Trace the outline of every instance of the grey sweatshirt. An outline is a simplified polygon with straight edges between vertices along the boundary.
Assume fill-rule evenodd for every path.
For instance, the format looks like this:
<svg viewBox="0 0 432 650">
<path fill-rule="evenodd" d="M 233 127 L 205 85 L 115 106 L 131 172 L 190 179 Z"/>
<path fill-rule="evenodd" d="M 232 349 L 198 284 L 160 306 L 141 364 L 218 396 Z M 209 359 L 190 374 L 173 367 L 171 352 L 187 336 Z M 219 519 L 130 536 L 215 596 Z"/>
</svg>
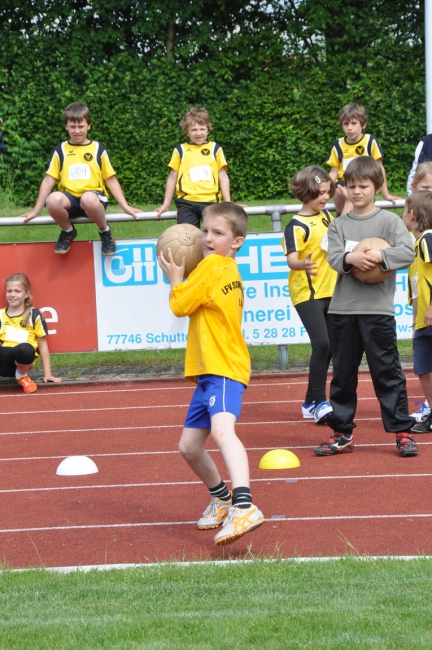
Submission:
<svg viewBox="0 0 432 650">
<path fill-rule="evenodd" d="M 382 250 L 383 262 L 380 266 L 383 270 L 390 270 L 394 271 L 408 267 L 415 258 L 415 254 L 411 237 L 400 217 L 388 211 L 378 208 L 367 216 L 357 217 L 350 213 L 336 219 L 330 223 L 328 231 L 328 261 L 331 267 L 339 273 L 334 293 L 331 302 L 329 312 L 337 314 L 371 314 L 394 315 L 394 297 L 396 273 L 391 273 L 384 281 L 374 284 L 367 284 L 358 280 L 350 270 L 346 271 L 343 267 L 343 262 L 345 254 L 352 251 L 356 244 L 367 237 L 380 237 L 390 244 L 391 248 Z"/>
</svg>

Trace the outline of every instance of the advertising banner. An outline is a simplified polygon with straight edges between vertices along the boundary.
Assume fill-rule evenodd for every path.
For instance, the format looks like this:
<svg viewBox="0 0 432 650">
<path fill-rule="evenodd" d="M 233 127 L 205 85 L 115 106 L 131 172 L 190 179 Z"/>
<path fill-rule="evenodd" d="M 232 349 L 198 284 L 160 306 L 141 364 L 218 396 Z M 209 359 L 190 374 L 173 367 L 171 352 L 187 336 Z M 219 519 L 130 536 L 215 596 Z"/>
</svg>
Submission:
<svg viewBox="0 0 432 650">
<path fill-rule="evenodd" d="M 132 349 L 182 348 L 186 346 L 188 318 L 178 319 L 172 315 L 168 305 L 169 285 L 157 263 L 156 254 L 156 240 L 135 240 L 119 240 L 116 254 L 111 257 L 103 257 L 99 241 L 94 243 L 95 275 L 99 350 Z M 243 333 L 248 344 L 272 344 L 307 343 L 309 338 L 290 300 L 288 288 L 288 269 L 281 245 L 282 233 L 250 233 L 236 258 L 243 279 L 245 298 L 243 321 Z M 395 298 L 395 311 L 398 338 L 411 338 L 412 309 L 407 303 L 407 271 L 400 271 L 397 275 Z"/>
<path fill-rule="evenodd" d="M 107 257 L 102 255 L 100 242 L 74 242 L 66 256 L 53 254 L 54 243 L 0 244 L 0 281 L 13 273 L 22 272 L 30 277 L 36 306 L 44 313 L 49 329 L 49 347 L 52 352 L 108 351 L 112 350 L 185 348 L 187 339 L 188 318 L 175 318 L 169 307 L 169 285 L 157 263 L 156 254 L 156 239 L 118 240 L 115 256 Z M 245 299 L 243 319 L 243 332 L 248 345 L 272 344 L 307 343 L 309 339 L 291 302 L 288 289 L 288 267 L 280 244 L 282 233 L 250 233 L 236 258 L 243 280 Z M 412 309 L 407 303 L 407 271 L 399 271 L 397 275 L 395 297 L 395 313 L 398 338 L 412 338 Z"/>
</svg>

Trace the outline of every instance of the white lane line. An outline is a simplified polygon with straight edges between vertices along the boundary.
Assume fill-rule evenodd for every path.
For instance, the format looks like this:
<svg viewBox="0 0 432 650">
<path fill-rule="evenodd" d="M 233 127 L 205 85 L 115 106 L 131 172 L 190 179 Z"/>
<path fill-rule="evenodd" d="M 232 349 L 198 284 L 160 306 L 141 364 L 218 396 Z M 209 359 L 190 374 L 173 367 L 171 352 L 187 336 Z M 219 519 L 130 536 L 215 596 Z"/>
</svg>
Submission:
<svg viewBox="0 0 432 650">
<path fill-rule="evenodd" d="M 75 490 L 113 489 L 155 487 L 168 487 L 186 485 L 202 485 L 202 481 L 178 481 L 176 482 L 158 482 L 136 483 L 114 484 L 89 485 L 67 486 L 28 488 L 1 489 L 0 494 L 22 493 L 45 492 L 50 492 Z M 324 476 L 294 477 L 299 481 L 349 480 L 370 479 L 422 478 L 428 478 L 432 477 L 432 473 L 419 473 L 415 474 L 394 474 L 372 475 L 353 475 L 345 476 L 341 475 L 331 476 Z M 265 478 L 252 478 L 250 482 L 287 482 L 287 477 L 267 477 Z M 231 482 L 226 478 L 227 483 Z"/>
<path fill-rule="evenodd" d="M 188 408 L 190 403 L 183 404 L 168 404 L 160 405 L 156 404 L 150 405 L 138 405 L 118 406 L 112 407 L 106 406 L 95 408 L 84 407 L 79 409 L 58 409 L 40 410 L 0 412 L 0 415 L 11 415 L 15 416 L 34 414 L 49 414 L 72 413 L 79 413 L 115 411 L 122 411 L 126 410 L 131 411 L 138 410 Z M 256 400 L 252 401 L 244 401 L 242 406 L 267 405 L 285 405 L 294 404 L 299 405 L 299 400 Z M 376 397 L 364 397 L 358 399 L 358 402 L 371 401 L 377 401 Z"/>
<path fill-rule="evenodd" d="M 50 392 L 46 391 L 33 393 L 32 397 L 58 396 L 63 397 L 70 395 L 88 395 L 110 393 L 108 394 L 125 393 L 148 392 L 156 392 L 178 390 L 187 390 L 191 391 L 195 390 L 195 386 L 190 381 L 186 385 L 182 386 L 158 387 L 123 388 L 101 389 L 66 391 L 59 390 Z M 267 383 L 253 382 L 252 380 L 248 388 L 254 388 L 280 386 L 290 386 L 305 385 L 309 382 L 305 381 L 271 382 Z M 28 398 L 21 392 L 15 393 L 4 393 L 0 394 L 0 398 Z"/>
<path fill-rule="evenodd" d="M 104 389 L 100 390 L 96 389 L 86 390 L 64 391 L 61 390 L 49 392 L 48 391 L 36 392 L 31 395 L 32 398 L 53 397 L 51 396 L 65 397 L 69 395 L 88 395 L 110 393 L 108 394 L 142 392 L 156 392 L 178 390 L 186 390 L 193 391 L 195 387 L 192 385 L 181 386 L 136 388 L 120 388 Z M 277 386 L 293 386 L 306 385 L 308 381 L 298 381 L 276 382 L 264 383 L 251 381 L 248 388 L 272 387 Z M 12 393 L 7 392 L 5 393 L 0 393 L 0 399 L 23 398 L 28 399 L 29 395 L 23 395 L 22 392 Z M 359 379 L 358 383 L 371 383 L 371 378 L 366 379 Z M 414 377 L 406 377 L 406 381 L 419 381 L 415 375 Z"/>
<path fill-rule="evenodd" d="M 9 529 L 0 529 L 0 533 L 6 534 L 19 533 L 40 532 L 74 530 L 98 529 L 115 528 L 129 528 L 179 526 L 192 525 L 196 526 L 196 520 L 192 521 L 151 522 L 130 523 L 76 525 L 62 526 L 33 527 Z M 369 520 L 374 519 L 399 519 L 432 518 L 432 513 L 419 513 L 417 514 L 392 514 L 370 515 L 348 515 L 312 517 L 296 517 L 279 519 L 276 521 L 298 522 L 323 521 Z M 267 518 L 265 521 L 275 521 Z"/>
<path fill-rule="evenodd" d="M 253 559 L 206 560 L 204 561 L 168 561 L 141 563 L 133 564 L 129 563 L 117 564 L 57 566 L 48 567 L 43 566 L 44 571 L 66 574 L 71 573 L 87 573 L 93 571 L 106 571 L 132 569 L 144 568 L 149 569 L 177 566 L 185 567 L 206 565 L 219 566 L 242 565 L 257 562 Z M 295 564 L 300 563 L 316 563 L 345 561 L 347 556 L 315 556 L 305 557 L 292 556 L 280 558 L 265 558 L 259 559 L 260 563 L 269 564 L 277 562 L 291 563 Z M 431 560 L 432 556 L 428 555 L 419 554 L 414 556 L 390 555 L 384 556 L 360 555 L 350 556 L 350 561 L 367 562 L 382 560 L 400 561 Z M 27 568 L 11 569 L 0 570 L 0 574 L 7 573 L 16 573 L 40 571 L 40 567 L 31 567 Z"/>
<path fill-rule="evenodd" d="M 134 405 L 111 407 L 107 406 L 103 406 L 96 408 L 64 409 L 37 410 L 25 411 L 19 411 L 1 412 L 0 415 L 14 415 L 15 417 L 19 415 L 40 414 L 80 413 L 115 411 L 122 411 L 127 410 L 129 411 L 138 410 L 188 408 L 189 406 L 189 402 L 184 404 L 149 405 Z M 293 400 L 289 401 L 281 400 L 267 400 L 263 401 L 255 401 L 243 402 L 243 406 L 263 404 L 299 404 L 299 400 Z M 368 400 L 373 398 L 364 398 Z"/>
<path fill-rule="evenodd" d="M 84 452 L 79 454 L 94 458 L 103 457 L 108 457 L 143 456 L 172 455 L 177 455 L 181 452 L 177 450 L 160 450 L 156 451 L 121 452 L 110 453 Z M 64 459 L 67 454 L 60 455 L 23 457 L 0 458 L 0 462 L 49 460 Z M 356 448 L 363 447 L 394 447 L 394 443 L 376 443 L 371 444 L 357 444 Z M 255 451 L 268 451 L 274 449 L 274 447 L 245 447 L 246 452 Z M 308 449 L 312 449 L 314 446 L 306 445 L 290 445 L 290 450 Z M 206 450 L 210 453 L 219 453 L 218 449 L 210 448 Z M 419 443 L 421 444 L 431 445 L 432 441 Z"/>
<path fill-rule="evenodd" d="M 43 430 L 1 432 L 0 436 L 17 435 L 55 434 L 99 432 L 107 432 L 114 431 L 118 432 L 127 431 L 171 429 L 180 429 L 184 426 L 184 422 L 167 425 L 139 425 L 128 427 L 102 427 L 67 429 Z M 251 426 L 262 426 L 312 424 L 311 420 L 300 419 L 302 420 L 263 421 L 241 422 L 236 423 L 236 427 Z M 381 417 L 371 418 L 356 418 L 356 422 L 370 422 L 381 421 Z"/>
</svg>

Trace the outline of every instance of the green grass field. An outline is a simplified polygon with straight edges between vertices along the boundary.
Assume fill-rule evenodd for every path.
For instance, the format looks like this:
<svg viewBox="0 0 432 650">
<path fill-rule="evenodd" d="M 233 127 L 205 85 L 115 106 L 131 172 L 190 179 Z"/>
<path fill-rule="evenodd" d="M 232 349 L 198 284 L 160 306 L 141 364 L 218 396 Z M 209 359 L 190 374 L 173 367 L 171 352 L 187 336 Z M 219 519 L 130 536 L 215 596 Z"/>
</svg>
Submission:
<svg viewBox="0 0 432 650">
<path fill-rule="evenodd" d="M 408 561 L 389 559 L 346 559 L 325 562 L 263 561 L 223 565 L 204 562 L 199 565 L 183 566 L 171 564 L 142 568 L 62 574 L 41 570 L 18 573 L 7 571 L 0 574 L 0 649 L 42 650 L 103 649 L 232 650 L 306 648 L 327 648 L 344 650 L 373 648 L 401 650 L 432 647 L 431 598 L 432 560 L 423 558 Z"/>
</svg>

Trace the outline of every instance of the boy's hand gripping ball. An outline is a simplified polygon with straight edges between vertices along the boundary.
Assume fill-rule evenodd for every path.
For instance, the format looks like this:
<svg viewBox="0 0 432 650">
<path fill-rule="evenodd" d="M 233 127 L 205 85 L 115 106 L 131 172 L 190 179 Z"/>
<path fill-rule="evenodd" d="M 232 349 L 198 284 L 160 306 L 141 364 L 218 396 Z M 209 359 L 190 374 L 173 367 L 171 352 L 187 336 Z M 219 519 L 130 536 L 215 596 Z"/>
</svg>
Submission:
<svg viewBox="0 0 432 650">
<path fill-rule="evenodd" d="M 357 279 L 363 282 L 372 284 L 380 282 L 387 278 L 392 271 L 383 271 L 378 264 L 375 267 L 367 271 L 363 271 L 355 267 L 353 267 L 352 271 Z M 371 237 L 361 241 L 355 246 L 354 251 L 369 249 L 380 250 L 391 247 L 383 238 Z"/>
<path fill-rule="evenodd" d="M 202 231 L 191 224 L 184 224 L 177 224 L 165 230 L 159 238 L 157 244 L 157 257 L 162 252 L 165 258 L 168 259 L 168 248 L 170 248 L 175 263 L 180 266 L 182 262 L 182 258 L 186 257 L 186 263 L 184 277 L 187 277 L 196 267 L 203 258 L 202 243 Z"/>
</svg>

